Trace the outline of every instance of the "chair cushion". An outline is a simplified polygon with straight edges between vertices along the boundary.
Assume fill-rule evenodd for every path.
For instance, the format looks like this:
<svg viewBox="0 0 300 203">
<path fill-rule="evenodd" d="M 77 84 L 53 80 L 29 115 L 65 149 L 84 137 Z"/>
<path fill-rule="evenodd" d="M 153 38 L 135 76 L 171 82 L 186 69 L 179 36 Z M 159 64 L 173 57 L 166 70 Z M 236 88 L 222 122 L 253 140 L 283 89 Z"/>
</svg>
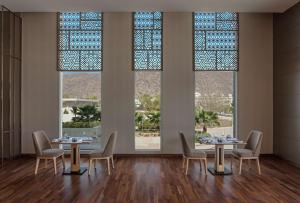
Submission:
<svg viewBox="0 0 300 203">
<path fill-rule="evenodd" d="M 233 149 L 232 153 L 237 156 L 240 157 L 252 157 L 254 156 L 252 150 L 246 149 Z"/>
<path fill-rule="evenodd" d="M 89 158 L 99 158 L 104 156 L 103 151 L 105 150 L 103 149 L 96 149 L 98 150 L 94 150 L 92 151 L 88 154 Z"/>
<path fill-rule="evenodd" d="M 190 157 L 195 158 L 206 158 L 206 153 L 204 151 L 195 149 L 192 149 L 190 154 L 189 155 Z"/>
<path fill-rule="evenodd" d="M 64 154 L 64 150 L 62 149 L 47 149 L 42 151 L 42 156 L 47 157 L 56 157 L 60 156 Z"/>
</svg>

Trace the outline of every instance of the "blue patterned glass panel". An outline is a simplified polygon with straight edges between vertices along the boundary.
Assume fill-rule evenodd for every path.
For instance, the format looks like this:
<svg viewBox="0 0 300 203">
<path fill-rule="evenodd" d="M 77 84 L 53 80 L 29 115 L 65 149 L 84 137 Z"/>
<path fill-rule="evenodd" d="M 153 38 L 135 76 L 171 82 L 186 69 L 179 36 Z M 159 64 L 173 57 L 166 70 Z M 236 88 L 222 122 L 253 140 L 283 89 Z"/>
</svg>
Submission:
<svg viewBox="0 0 300 203">
<path fill-rule="evenodd" d="M 216 65 L 216 52 L 214 51 L 195 51 L 195 69 L 198 70 L 214 70 Z"/>
<path fill-rule="evenodd" d="M 62 13 L 59 13 L 59 37 L 58 41 L 59 45 L 59 65 L 58 69 L 61 71 L 97 71 L 102 70 L 102 14 L 99 12 L 66 12 Z"/>
<path fill-rule="evenodd" d="M 209 50 L 235 50 L 237 49 L 237 45 L 236 38 L 237 40 L 237 35 L 236 31 L 209 31 L 207 32 L 206 33 L 206 49 Z"/>
<path fill-rule="evenodd" d="M 162 12 L 134 12 L 134 33 L 133 37 L 134 37 L 133 41 L 134 49 L 134 57 L 133 64 L 134 62 L 133 70 L 162 70 L 161 60 L 162 38 Z"/>
<path fill-rule="evenodd" d="M 238 13 L 228 12 L 211 13 L 203 12 L 194 13 L 194 70 L 198 70 L 202 71 L 209 70 L 227 70 L 234 71 L 238 70 Z"/>
<path fill-rule="evenodd" d="M 237 58 L 237 52 L 235 51 L 218 51 L 217 54 L 217 69 L 220 70 L 234 70 L 236 66 L 237 68 L 238 63 Z"/>
</svg>

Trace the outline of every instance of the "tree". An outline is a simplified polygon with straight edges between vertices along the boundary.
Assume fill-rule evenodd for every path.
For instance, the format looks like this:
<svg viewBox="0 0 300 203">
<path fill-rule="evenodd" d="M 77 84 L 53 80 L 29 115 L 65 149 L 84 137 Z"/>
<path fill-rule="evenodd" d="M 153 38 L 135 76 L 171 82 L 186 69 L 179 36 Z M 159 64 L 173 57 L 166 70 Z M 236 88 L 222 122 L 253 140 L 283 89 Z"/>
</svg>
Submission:
<svg viewBox="0 0 300 203">
<path fill-rule="evenodd" d="M 139 97 L 141 98 L 139 98 L 141 105 L 140 104 L 140 109 L 147 111 L 159 111 L 160 109 L 160 101 L 159 96 L 151 96 L 147 94 L 145 94 Z"/>
<path fill-rule="evenodd" d="M 86 106 L 76 107 L 72 107 L 72 112 L 74 113 L 74 117 L 71 119 L 74 121 L 80 121 L 87 122 L 96 121 L 100 121 L 101 119 L 101 112 L 97 109 L 95 105 L 84 105 Z"/>
<path fill-rule="evenodd" d="M 210 111 L 206 111 L 203 109 L 197 109 L 195 115 L 195 122 L 200 125 L 203 125 L 203 133 L 206 133 L 207 131 L 207 126 L 220 126 L 219 118 L 218 117 L 217 113 Z"/>
<path fill-rule="evenodd" d="M 78 107 L 77 106 L 73 106 L 71 110 L 71 111 L 74 115 L 73 119 L 75 119 L 76 120 L 78 112 Z"/>
</svg>

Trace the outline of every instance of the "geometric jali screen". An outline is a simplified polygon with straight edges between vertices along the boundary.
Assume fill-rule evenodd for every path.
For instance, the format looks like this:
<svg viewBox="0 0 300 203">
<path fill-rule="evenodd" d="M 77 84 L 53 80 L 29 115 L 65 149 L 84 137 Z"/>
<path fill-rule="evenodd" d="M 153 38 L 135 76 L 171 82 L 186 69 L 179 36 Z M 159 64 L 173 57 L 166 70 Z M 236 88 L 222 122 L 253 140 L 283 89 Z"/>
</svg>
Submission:
<svg viewBox="0 0 300 203">
<path fill-rule="evenodd" d="M 102 71 L 102 12 L 63 12 L 58 14 L 58 71 Z"/>
<path fill-rule="evenodd" d="M 211 70 L 228 71 L 237 71 L 239 66 L 238 61 L 238 41 L 239 41 L 238 37 L 239 27 L 238 18 L 238 14 L 233 12 L 215 12 L 211 13 L 207 12 L 194 12 L 194 71 L 207 71 Z"/>
<path fill-rule="evenodd" d="M 162 12 L 135 12 L 133 15 L 134 26 L 133 27 L 133 70 L 162 70 L 162 59 L 161 61 L 162 55 Z"/>
</svg>

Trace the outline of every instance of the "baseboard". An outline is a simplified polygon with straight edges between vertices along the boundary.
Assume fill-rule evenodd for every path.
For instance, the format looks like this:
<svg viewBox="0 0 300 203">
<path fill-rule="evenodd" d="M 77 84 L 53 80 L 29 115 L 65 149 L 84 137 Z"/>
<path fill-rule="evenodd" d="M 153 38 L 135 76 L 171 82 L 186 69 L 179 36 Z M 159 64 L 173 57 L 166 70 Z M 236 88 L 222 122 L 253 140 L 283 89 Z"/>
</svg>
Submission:
<svg viewBox="0 0 300 203">
<path fill-rule="evenodd" d="M 115 154 L 115 157 L 119 157 L 117 158 L 124 157 L 150 157 L 167 158 L 181 158 L 182 156 L 182 154 Z M 283 160 L 285 160 L 285 159 L 273 154 L 261 154 L 260 157 L 263 158 L 279 158 Z M 34 158 L 37 156 L 34 154 L 21 154 L 20 158 Z M 213 153 L 207 153 L 207 158 L 214 158 L 215 156 L 216 155 L 212 152 Z M 83 158 L 87 158 L 88 156 L 88 154 L 81 153 L 83 154 L 79 155 Z M 231 154 L 229 153 L 225 153 L 225 158 L 230 158 L 231 156 Z M 70 155 L 69 153 L 65 153 L 65 157 L 70 157 Z M 286 161 L 293 163 L 293 165 L 297 165 L 296 163 L 286 160 Z M 297 166 L 300 167 L 300 165 Z"/>
<path fill-rule="evenodd" d="M 282 160 L 291 165 L 295 167 L 300 168 L 300 164 L 292 161 L 291 160 L 287 160 L 287 159 L 279 155 L 276 154 L 272 155 L 278 159 Z"/>
</svg>

